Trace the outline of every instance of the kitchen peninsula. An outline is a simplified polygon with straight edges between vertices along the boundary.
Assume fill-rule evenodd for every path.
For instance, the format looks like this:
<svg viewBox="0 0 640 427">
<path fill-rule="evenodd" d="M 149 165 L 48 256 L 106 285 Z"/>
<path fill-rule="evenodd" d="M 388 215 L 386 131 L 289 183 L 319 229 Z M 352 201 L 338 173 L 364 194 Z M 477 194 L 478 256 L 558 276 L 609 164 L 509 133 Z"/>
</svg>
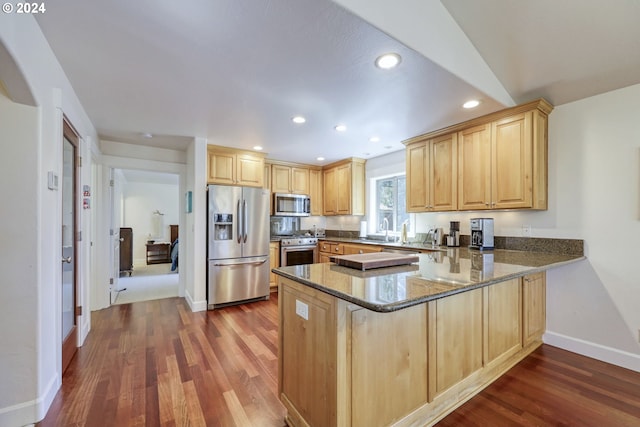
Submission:
<svg viewBox="0 0 640 427">
<path fill-rule="evenodd" d="M 499 250 L 484 252 L 457 248 L 421 253 L 417 264 L 362 271 L 327 263 L 277 268 L 279 292 L 279 395 L 288 412 L 286 420 L 290 426 L 413 426 L 432 425 L 512 367 L 540 345 L 545 328 L 545 270 L 580 260 L 585 256 Z"/>
</svg>

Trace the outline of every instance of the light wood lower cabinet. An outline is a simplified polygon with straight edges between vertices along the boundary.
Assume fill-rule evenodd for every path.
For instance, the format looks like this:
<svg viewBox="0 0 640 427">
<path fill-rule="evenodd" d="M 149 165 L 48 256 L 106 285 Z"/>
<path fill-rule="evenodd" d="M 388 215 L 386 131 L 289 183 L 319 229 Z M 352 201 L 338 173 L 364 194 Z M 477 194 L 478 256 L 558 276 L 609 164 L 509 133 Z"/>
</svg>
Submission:
<svg viewBox="0 0 640 427">
<path fill-rule="evenodd" d="M 280 242 L 270 242 L 269 251 L 270 269 L 278 268 L 280 263 Z M 272 291 L 277 290 L 277 275 L 271 272 L 270 273 L 270 290 Z"/>
<path fill-rule="evenodd" d="M 522 289 L 523 295 L 523 345 L 529 345 L 539 340 L 546 329 L 546 276 L 544 272 L 524 276 Z"/>
<path fill-rule="evenodd" d="M 544 272 L 534 275 L 502 282 L 389 313 L 374 312 L 279 276 L 279 395 L 287 410 L 287 423 L 291 426 L 399 426 L 432 425 L 445 416 L 540 346 L 544 325 Z"/>
</svg>

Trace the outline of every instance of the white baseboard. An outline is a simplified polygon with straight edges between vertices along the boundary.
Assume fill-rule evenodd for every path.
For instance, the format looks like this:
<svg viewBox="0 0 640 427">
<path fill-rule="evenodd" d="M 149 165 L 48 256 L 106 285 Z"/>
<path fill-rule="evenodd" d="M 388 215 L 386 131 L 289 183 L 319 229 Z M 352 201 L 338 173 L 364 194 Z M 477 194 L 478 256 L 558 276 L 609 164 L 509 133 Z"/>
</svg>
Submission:
<svg viewBox="0 0 640 427">
<path fill-rule="evenodd" d="M 3 408 L 0 408 L 0 426 L 26 426 L 33 425 L 44 418 L 55 397 L 57 392 L 61 385 L 58 380 L 56 374 L 49 382 L 43 395 L 34 400 L 29 401 Z"/>
<path fill-rule="evenodd" d="M 613 348 L 552 332 L 547 331 L 543 336 L 544 343 L 605 362 L 629 369 L 640 373 L 640 355 Z"/>
<path fill-rule="evenodd" d="M 185 292 L 185 298 L 188 304 L 192 311 L 193 312 L 206 311 L 207 309 L 207 302 L 206 300 L 202 301 L 194 301 L 190 294 L 186 289 Z"/>
</svg>

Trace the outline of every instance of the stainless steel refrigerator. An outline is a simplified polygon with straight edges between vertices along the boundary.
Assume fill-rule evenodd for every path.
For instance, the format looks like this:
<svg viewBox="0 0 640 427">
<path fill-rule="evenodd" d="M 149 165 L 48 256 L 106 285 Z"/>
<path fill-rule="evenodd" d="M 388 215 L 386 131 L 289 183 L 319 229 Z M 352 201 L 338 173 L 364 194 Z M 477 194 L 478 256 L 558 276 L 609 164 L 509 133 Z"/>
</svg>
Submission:
<svg viewBox="0 0 640 427">
<path fill-rule="evenodd" d="M 213 309 L 219 306 L 257 299 L 269 299 L 269 245 L 270 233 L 269 190 L 260 188 L 208 185 L 208 308 Z"/>
</svg>

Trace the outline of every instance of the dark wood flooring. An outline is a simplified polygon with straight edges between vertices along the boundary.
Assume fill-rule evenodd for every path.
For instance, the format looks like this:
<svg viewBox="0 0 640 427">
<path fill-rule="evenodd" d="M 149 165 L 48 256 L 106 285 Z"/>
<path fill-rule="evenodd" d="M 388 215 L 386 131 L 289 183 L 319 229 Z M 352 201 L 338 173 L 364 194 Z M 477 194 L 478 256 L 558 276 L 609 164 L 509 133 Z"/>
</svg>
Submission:
<svg viewBox="0 0 640 427">
<path fill-rule="evenodd" d="M 174 298 L 114 306 L 92 313 L 92 331 L 63 376 L 63 384 L 46 417 L 38 426 L 231 426 L 284 427 L 284 410 L 277 397 L 277 296 L 267 301 L 241 305 L 208 312 L 192 313 L 183 299 Z M 457 426 L 581 426 L 640 426 L 640 373 L 613 366 L 552 347 L 544 345 L 475 397 L 439 423 L 438 427 Z"/>
</svg>

